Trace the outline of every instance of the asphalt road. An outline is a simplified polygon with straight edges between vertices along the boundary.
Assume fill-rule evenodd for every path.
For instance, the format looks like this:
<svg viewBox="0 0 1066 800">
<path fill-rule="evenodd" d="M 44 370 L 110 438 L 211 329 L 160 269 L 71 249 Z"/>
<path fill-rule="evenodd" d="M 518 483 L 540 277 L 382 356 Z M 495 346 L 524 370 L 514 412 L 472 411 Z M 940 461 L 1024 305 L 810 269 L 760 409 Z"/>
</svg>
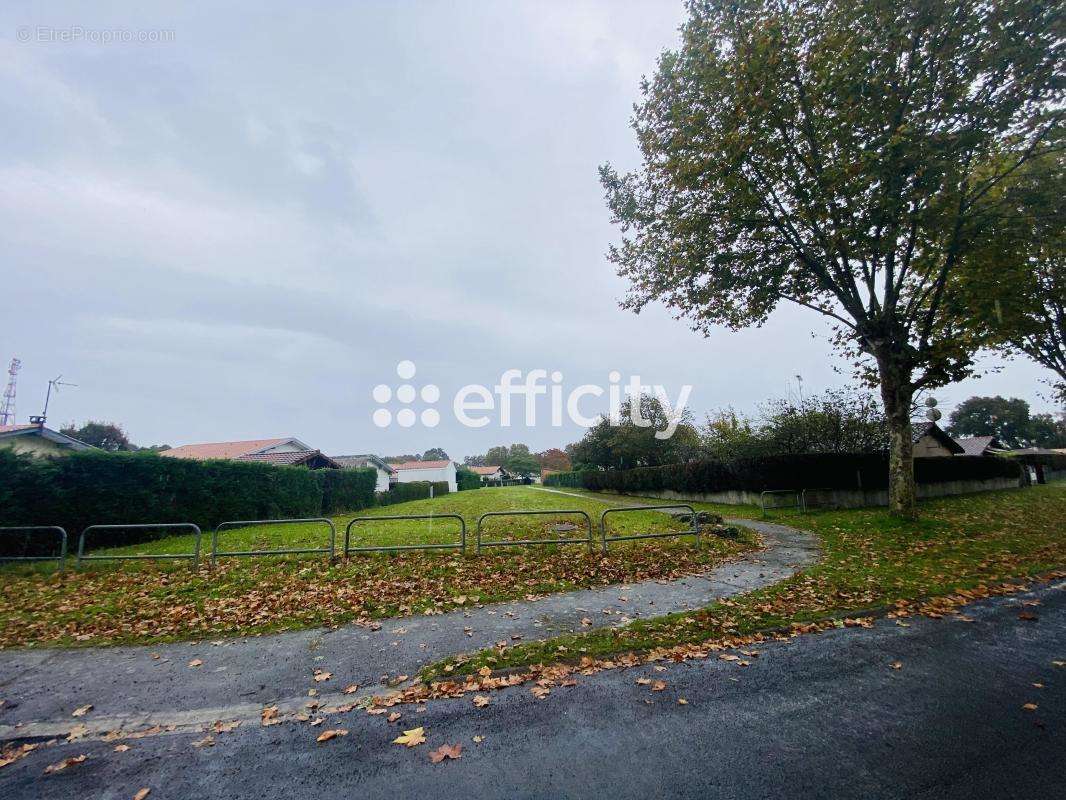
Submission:
<svg viewBox="0 0 1066 800">
<path fill-rule="evenodd" d="M 1052 662 L 1066 660 L 1066 583 L 973 605 L 966 612 L 974 621 L 915 619 L 906 628 L 884 619 L 870 629 L 848 628 L 763 646 L 748 668 L 717 659 L 675 664 L 660 672 L 649 666 L 580 677 L 577 687 L 553 689 L 546 699 L 535 700 L 525 686 L 494 693 L 489 707 L 475 708 L 469 698 L 432 702 L 421 712 L 405 706 L 398 724 L 358 711 L 334 715 L 321 728 L 293 722 L 264 728 L 250 723 L 216 736 L 213 747 L 193 747 L 203 733 L 180 732 L 129 741 L 129 751 L 114 752 L 115 742 L 88 740 L 43 747 L 0 771 L 0 798 L 129 798 L 146 786 L 154 798 L 493 798 L 824 797 L 1033 798 L 1066 796 L 1066 669 Z M 410 749 L 391 743 L 401 728 L 424 726 L 428 742 Z M 429 752 L 443 744 L 462 744 L 462 758 L 432 765 Z M 45 765 L 82 753 L 88 760 L 54 775 L 43 776 Z M 350 733 L 320 745 L 314 741 L 320 730 L 340 727 Z M 634 682 L 641 676 L 667 681 L 664 692 Z"/>
</svg>

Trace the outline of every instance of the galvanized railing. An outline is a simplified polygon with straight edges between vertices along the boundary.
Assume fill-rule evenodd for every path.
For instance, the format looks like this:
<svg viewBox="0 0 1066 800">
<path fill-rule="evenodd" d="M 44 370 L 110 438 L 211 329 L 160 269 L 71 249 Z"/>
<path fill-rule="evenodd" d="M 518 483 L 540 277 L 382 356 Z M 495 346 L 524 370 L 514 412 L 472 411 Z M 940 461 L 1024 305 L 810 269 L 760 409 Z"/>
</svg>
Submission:
<svg viewBox="0 0 1066 800">
<path fill-rule="evenodd" d="M 794 508 L 798 510 L 802 510 L 802 495 L 801 490 L 786 490 L 768 490 L 760 492 L 760 505 L 763 518 L 767 516 L 766 497 L 780 495 L 794 495 L 796 499 L 795 504 L 791 506 L 777 505 L 772 506 L 771 509 L 784 508 Z"/>
<path fill-rule="evenodd" d="M 164 523 L 152 524 L 124 524 L 92 525 L 84 529 L 79 538 L 76 560 L 76 567 L 80 567 L 83 561 L 163 560 L 184 559 L 191 559 L 194 565 L 198 563 L 201 546 L 202 533 L 199 527 L 192 523 Z M 90 531 L 123 530 L 162 530 L 164 529 L 180 529 L 193 531 L 196 537 L 194 551 L 190 553 L 168 554 L 140 554 L 84 555 L 86 536 Z"/>
<path fill-rule="evenodd" d="M 600 524 L 603 553 L 607 552 L 608 542 L 658 538 L 678 537 L 688 535 L 694 535 L 696 547 L 700 547 L 700 529 L 697 512 L 689 505 L 683 504 L 614 508 L 605 510 L 600 516 Z M 647 511 L 659 511 L 674 509 L 686 510 L 690 513 L 691 525 L 689 530 L 627 534 L 608 537 L 606 523 L 607 515 Z"/>
<path fill-rule="evenodd" d="M 525 546 L 555 544 L 586 543 L 590 552 L 593 550 L 593 531 L 591 518 L 587 512 L 581 510 L 565 509 L 555 510 L 508 511 L 487 512 L 479 516 L 477 524 L 477 552 L 480 553 L 483 547 L 504 546 Z M 588 536 L 581 538 L 566 537 L 547 539 L 506 540 L 483 541 L 483 521 L 490 517 L 527 516 L 532 515 L 578 515 L 585 518 Z"/>
<path fill-rule="evenodd" d="M 302 518 L 292 519 L 228 521 L 219 524 L 212 533 L 211 562 L 213 566 L 216 562 L 218 557 L 244 557 L 301 554 L 328 554 L 331 559 L 335 556 L 336 528 L 332 521 L 326 518 Z M 326 524 L 330 530 L 328 547 L 320 548 L 286 548 L 266 550 L 220 551 L 218 547 L 219 532 L 225 529 L 256 526 L 271 524 Z"/>
<path fill-rule="evenodd" d="M 466 526 L 465 521 L 459 514 L 430 514 L 428 515 L 407 515 L 377 516 L 353 518 L 345 528 L 343 556 L 347 557 L 350 553 L 371 552 L 389 552 L 456 549 L 461 552 L 465 551 L 466 541 Z M 459 521 L 460 531 L 460 539 L 458 543 L 432 543 L 413 545 L 386 545 L 350 547 L 350 536 L 352 527 L 358 523 L 368 523 L 384 520 L 394 521 L 399 520 L 443 520 L 453 519 Z"/>
<path fill-rule="evenodd" d="M 68 546 L 68 537 L 66 531 L 60 526 L 18 526 L 0 528 L 0 534 L 30 533 L 37 531 L 44 531 L 57 532 L 60 537 L 60 551 L 58 556 L 0 556 L 0 561 L 23 562 L 57 561 L 59 572 L 64 570 Z"/>
</svg>

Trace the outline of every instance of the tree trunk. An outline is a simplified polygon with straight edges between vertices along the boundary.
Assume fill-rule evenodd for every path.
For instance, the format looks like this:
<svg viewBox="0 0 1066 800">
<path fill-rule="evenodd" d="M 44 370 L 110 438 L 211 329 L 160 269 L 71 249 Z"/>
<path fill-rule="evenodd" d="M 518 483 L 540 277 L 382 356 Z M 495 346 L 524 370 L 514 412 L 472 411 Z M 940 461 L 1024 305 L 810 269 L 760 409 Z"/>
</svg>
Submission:
<svg viewBox="0 0 1066 800">
<path fill-rule="evenodd" d="M 889 459 L 889 511 L 895 516 L 911 519 L 916 518 L 916 488 L 913 467 L 913 448 L 912 431 L 910 419 L 913 391 L 908 375 L 904 375 L 902 370 L 889 364 L 879 363 L 882 397 L 889 429 L 890 448 Z"/>
</svg>

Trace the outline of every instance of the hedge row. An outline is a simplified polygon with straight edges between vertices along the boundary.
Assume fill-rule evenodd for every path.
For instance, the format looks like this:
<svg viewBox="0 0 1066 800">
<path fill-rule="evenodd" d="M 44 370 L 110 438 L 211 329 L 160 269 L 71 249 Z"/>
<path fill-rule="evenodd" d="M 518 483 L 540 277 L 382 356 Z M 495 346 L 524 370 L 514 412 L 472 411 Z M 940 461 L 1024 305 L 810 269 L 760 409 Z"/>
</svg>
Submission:
<svg viewBox="0 0 1066 800">
<path fill-rule="evenodd" d="M 478 474 L 469 469 L 459 468 L 456 474 L 457 490 L 462 491 L 482 488 L 481 479 Z"/>
<path fill-rule="evenodd" d="M 401 483 L 393 484 L 388 492 L 378 493 L 376 497 L 379 505 L 389 505 L 429 498 L 431 486 L 433 498 L 450 493 L 448 481 L 436 482 L 419 481 L 421 482 Z"/>
<path fill-rule="evenodd" d="M 203 461 L 163 457 L 150 453 L 124 453 L 82 452 L 55 459 L 37 459 L 0 449 L 0 527 L 31 525 L 59 525 L 68 532 L 73 548 L 81 531 L 89 525 L 155 522 L 193 522 L 206 533 L 226 520 L 314 517 L 361 510 L 374 504 L 375 469 L 309 471 L 301 467 L 281 467 L 262 463 L 219 460 Z M 96 540 L 97 546 L 127 544 L 158 537 L 159 533 L 130 531 Z M 0 553 L 22 552 L 22 536 L 8 536 L 0 540 Z"/>
<path fill-rule="evenodd" d="M 615 471 L 586 471 L 559 473 L 547 476 L 545 485 L 631 493 L 643 491 L 672 491 L 698 494 L 734 490 L 757 492 L 778 489 L 882 489 L 888 486 L 888 460 L 886 454 L 804 454 L 771 456 L 733 460 L 728 462 L 706 461 Z M 951 457 L 915 459 L 916 480 L 920 483 L 936 483 L 961 480 L 982 480 L 996 478 L 1018 478 L 1019 465 L 1005 459 L 976 456 Z"/>
</svg>

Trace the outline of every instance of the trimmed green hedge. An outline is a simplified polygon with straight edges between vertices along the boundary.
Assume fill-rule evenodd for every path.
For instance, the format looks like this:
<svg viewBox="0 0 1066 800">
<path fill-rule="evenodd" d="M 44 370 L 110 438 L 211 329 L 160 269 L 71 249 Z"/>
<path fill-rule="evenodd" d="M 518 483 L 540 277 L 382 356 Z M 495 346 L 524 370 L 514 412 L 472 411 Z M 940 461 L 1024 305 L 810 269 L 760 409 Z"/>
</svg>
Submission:
<svg viewBox="0 0 1066 800">
<path fill-rule="evenodd" d="M 888 462 L 886 454 L 827 454 L 782 455 L 743 459 L 727 462 L 707 461 L 615 471 L 590 470 L 547 475 L 545 485 L 627 493 L 646 491 L 673 491 L 687 493 L 707 493 L 733 490 L 760 491 L 778 489 L 882 489 L 888 486 Z M 937 483 L 951 481 L 1019 477 L 1019 465 L 1002 458 L 975 456 L 914 459 L 916 478 L 919 483 Z"/>
<path fill-rule="evenodd" d="M 417 482 L 392 484 L 388 492 L 383 492 L 376 495 L 379 506 L 390 505 L 416 500 L 430 498 L 430 487 L 433 487 L 433 497 L 449 494 L 449 485 L 446 481 L 442 482 L 433 482 L 421 481 Z"/>
<path fill-rule="evenodd" d="M 469 469 L 459 468 L 456 473 L 457 487 L 458 491 L 477 489 L 481 488 L 481 479 L 478 474 Z"/>
<path fill-rule="evenodd" d="M 310 471 L 302 467 L 282 467 L 262 463 L 221 460 L 203 461 L 162 457 L 152 452 L 125 453 L 83 452 L 53 459 L 35 459 L 0 449 L 0 526 L 59 525 L 67 531 L 73 548 L 81 531 L 89 525 L 158 522 L 194 522 L 206 533 L 220 522 L 230 520 L 313 517 L 365 508 L 374 504 L 374 470 L 332 470 Z M 135 531 L 111 534 L 86 544 L 93 546 L 129 544 L 156 537 L 158 533 Z M 14 544 L 0 544 L 9 555 Z"/>
</svg>

